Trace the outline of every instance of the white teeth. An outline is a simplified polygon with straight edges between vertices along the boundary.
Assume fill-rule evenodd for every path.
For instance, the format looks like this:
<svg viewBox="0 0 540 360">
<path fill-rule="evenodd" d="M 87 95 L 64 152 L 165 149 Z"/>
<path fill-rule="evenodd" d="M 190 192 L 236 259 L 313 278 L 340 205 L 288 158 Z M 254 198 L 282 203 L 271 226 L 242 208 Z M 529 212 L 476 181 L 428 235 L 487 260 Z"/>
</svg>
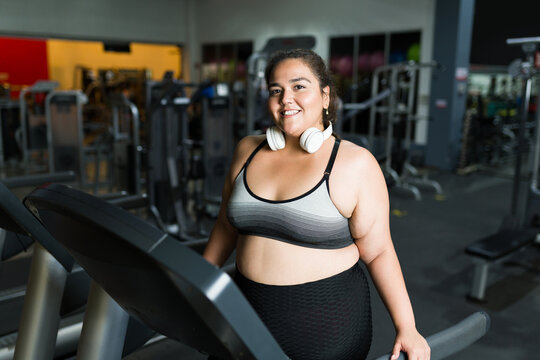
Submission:
<svg viewBox="0 0 540 360">
<path fill-rule="evenodd" d="M 293 115 L 297 113 L 299 111 L 297 110 L 290 110 L 282 112 L 285 114 L 283 115 Z"/>
</svg>

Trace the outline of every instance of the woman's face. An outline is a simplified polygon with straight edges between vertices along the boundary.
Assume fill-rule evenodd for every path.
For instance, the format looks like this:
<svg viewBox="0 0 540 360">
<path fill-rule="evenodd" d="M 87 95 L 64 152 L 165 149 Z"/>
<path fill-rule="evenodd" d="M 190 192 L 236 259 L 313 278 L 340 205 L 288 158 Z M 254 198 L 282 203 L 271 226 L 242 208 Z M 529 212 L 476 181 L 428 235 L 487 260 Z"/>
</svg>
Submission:
<svg viewBox="0 0 540 360">
<path fill-rule="evenodd" d="M 316 127 L 323 130 L 322 117 L 324 107 L 328 109 L 329 101 L 329 86 L 325 87 L 321 93 L 319 81 L 308 66 L 301 59 L 286 59 L 276 66 L 268 84 L 269 95 L 268 106 L 271 113 L 277 126 L 288 135 L 299 137 L 308 127 Z"/>
</svg>

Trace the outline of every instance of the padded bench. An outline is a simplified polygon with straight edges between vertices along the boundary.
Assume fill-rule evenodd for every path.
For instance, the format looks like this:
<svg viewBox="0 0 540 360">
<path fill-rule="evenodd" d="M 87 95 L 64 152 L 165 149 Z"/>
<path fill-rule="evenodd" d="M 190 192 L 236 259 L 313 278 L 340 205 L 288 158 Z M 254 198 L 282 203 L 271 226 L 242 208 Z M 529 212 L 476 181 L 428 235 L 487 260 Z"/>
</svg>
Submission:
<svg viewBox="0 0 540 360">
<path fill-rule="evenodd" d="M 524 230 L 503 230 L 482 239 L 468 246 L 465 250 L 466 253 L 474 258 L 475 264 L 473 279 L 469 297 L 474 300 L 483 301 L 485 298 L 485 290 L 487 285 L 488 271 L 491 264 L 499 262 L 505 259 L 513 253 L 527 245 L 531 244 L 535 241 L 538 231 L 530 229 Z"/>
</svg>

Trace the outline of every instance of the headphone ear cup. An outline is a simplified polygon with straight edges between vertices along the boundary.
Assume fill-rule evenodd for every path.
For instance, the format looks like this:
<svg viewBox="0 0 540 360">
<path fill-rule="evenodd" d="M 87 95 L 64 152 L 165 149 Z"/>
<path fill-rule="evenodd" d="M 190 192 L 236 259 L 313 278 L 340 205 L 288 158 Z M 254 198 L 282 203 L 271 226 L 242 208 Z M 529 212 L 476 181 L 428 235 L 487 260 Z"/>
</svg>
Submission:
<svg viewBox="0 0 540 360">
<path fill-rule="evenodd" d="M 303 149 L 309 153 L 313 153 L 317 151 L 322 145 L 324 141 L 324 137 L 323 133 L 318 128 L 312 127 L 305 130 L 302 134 L 300 138 L 300 145 Z"/>
<path fill-rule="evenodd" d="M 268 144 L 271 149 L 271 150 L 276 151 L 284 148 L 285 146 L 285 139 L 282 132 L 278 128 L 274 126 L 275 127 L 271 127 L 266 130 L 266 137 Z"/>
</svg>

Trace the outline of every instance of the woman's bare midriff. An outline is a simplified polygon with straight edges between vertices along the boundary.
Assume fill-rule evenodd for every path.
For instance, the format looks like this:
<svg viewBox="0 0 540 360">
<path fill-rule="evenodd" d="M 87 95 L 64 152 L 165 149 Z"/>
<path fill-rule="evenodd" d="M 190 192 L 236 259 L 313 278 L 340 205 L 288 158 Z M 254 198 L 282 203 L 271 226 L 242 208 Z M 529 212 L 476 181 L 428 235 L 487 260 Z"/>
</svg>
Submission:
<svg viewBox="0 0 540 360">
<path fill-rule="evenodd" d="M 327 278 L 351 268 L 359 259 L 358 247 L 353 243 L 345 248 L 335 249 L 318 249 L 299 246 L 276 240 L 257 236 L 246 235 L 239 236 L 237 244 L 236 261 L 237 267 L 244 276 L 256 282 L 272 285 L 295 285 Z"/>
</svg>

